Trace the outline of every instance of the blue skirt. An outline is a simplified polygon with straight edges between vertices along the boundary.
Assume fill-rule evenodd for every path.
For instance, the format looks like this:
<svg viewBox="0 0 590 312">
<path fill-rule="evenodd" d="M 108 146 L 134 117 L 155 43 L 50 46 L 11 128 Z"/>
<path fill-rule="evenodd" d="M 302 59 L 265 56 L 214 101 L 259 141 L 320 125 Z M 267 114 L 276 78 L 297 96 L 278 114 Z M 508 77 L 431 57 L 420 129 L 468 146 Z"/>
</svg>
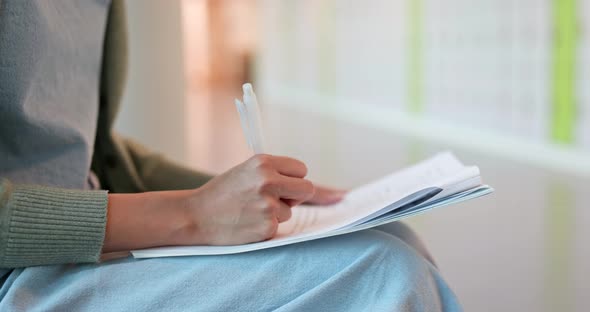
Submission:
<svg viewBox="0 0 590 312">
<path fill-rule="evenodd" d="M 142 259 L 125 258 L 96 264 L 82 264 L 43 266 L 13 270 L 0 289 L 0 311 L 422 311 L 462 311 L 458 301 L 411 231 L 400 222 L 388 227 L 270 249 L 235 255 Z"/>
</svg>

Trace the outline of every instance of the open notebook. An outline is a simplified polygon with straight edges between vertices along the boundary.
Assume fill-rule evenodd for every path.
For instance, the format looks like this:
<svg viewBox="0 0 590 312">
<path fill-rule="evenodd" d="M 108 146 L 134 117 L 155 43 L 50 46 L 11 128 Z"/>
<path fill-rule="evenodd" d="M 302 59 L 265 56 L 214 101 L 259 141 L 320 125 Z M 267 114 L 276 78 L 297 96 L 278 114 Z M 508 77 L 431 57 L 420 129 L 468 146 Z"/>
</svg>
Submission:
<svg viewBox="0 0 590 312">
<path fill-rule="evenodd" d="M 288 221 L 280 224 L 276 235 L 273 239 L 262 242 L 230 246 L 173 246 L 131 251 L 135 258 L 165 257 L 176 256 L 233 254 L 269 248 L 353 232 L 378 226 L 387 223 L 399 220 L 439 207 L 467 200 L 491 193 L 493 189 L 482 183 L 478 167 L 472 166 L 465 166 L 449 152 L 439 154 L 427 160 L 350 191 L 342 202 L 328 206 L 310 206 L 302 205 L 292 208 L 292 218 Z"/>
</svg>

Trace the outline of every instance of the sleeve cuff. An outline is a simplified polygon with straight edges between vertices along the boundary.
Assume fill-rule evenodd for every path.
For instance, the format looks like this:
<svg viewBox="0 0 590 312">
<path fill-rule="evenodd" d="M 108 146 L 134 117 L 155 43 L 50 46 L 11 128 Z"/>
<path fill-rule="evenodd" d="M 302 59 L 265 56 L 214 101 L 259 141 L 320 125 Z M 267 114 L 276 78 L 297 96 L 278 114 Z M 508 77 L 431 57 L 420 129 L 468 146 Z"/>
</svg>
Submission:
<svg viewBox="0 0 590 312">
<path fill-rule="evenodd" d="M 70 190 L 38 186 L 18 185 L 12 185 L 4 180 L 4 188 L 11 188 L 3 195 L 7 195 L 1 223 L 2 228 L 0 242 L 1 263 L 3 267 L 23 267 L 27 266 L 98 261 L 100 256 L 105 233 L 108 198 L 107 191 Z"/>
</svg>

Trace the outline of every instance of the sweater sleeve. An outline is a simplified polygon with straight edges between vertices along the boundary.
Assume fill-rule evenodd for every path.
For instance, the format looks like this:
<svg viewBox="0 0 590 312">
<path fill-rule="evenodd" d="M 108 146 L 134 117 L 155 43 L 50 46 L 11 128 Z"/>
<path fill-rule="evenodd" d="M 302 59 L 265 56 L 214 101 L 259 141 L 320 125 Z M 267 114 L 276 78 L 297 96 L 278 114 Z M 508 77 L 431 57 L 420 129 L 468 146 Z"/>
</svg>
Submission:
<svg viewBox="0 0 590 312">
<path fill-rule="evenodd" d="M 174 162 L 169 160 L 163 156 L 148 149 L 136 142 L 126 138 L 122 138 L 123 143 L 132 160 L 137 172 L 149 191 L 158 190 L 168 190 L 191 189 L 200 187 L 211 179 L 212 175 L 192 170 Z"/>
<path fill-rule="evenodd" d="M 99 260 L 105 233 L 107 205 L 108 198 L 107 191 L 96 191 L 74 190 L 38 186 L 14 184 L 5 179 L 0 181 L 0 268 L 10 268 L 56 264 L 88 262 L 95 262 Z"/>
</svg>

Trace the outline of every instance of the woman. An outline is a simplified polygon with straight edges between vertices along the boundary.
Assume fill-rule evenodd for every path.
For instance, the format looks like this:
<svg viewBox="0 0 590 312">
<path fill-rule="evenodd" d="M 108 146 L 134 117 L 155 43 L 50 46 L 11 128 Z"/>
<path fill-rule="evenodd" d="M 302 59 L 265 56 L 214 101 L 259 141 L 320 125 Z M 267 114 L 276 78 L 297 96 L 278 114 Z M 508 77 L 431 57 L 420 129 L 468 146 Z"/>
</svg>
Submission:
<svg viewBox="0 0 590 312">
<path fill-rule="evenodd" d="M 136 260 L 128 258 L 99 263 L 100 254 L 165 245 L 194 244 L 225 245 L 260 241 L 273 236 L 279 223 L 289 219 L 292 207 L 300 203 L 328 203 L 340 200 L 342 192 L 315 186 L 305 179 L 306 169 L 304 163 L 285 157 L 258 155 L 215 178 L 181 168 L 114 134 L 112 126 L 122 92 L 125 69 L 125 36 L 123 4 L 119 1 L 46 1 L 2 0 L 0 5 L 0 263 L 2 278 L 0 311 L 43 311 L 180 310 L 227 311 L 231 310 L 330 311 L 360 310 L 387 311 L 460 311 L 455 297 L 430 261 L 426 252 L 412 232 L 401 224 L 364 232 L 239 255 Z"/>
</svg>

